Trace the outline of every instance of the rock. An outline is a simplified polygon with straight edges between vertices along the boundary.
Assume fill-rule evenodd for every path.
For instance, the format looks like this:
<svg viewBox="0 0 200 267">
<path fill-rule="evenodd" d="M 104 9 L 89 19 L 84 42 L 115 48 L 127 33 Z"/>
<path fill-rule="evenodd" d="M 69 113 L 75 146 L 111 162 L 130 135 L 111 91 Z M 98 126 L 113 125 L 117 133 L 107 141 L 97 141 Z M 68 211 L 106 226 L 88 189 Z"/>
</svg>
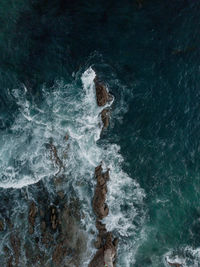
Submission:
<svg viewBox="0 0 200 267">
<path fill-rule="evenodd" d="M 103 130 L 107 128 L 109 125 L 109 109 L 103 109 L 103 111 L 101 113 L 101 117 L 103 124 Z"/>
<path fill-rule="evenodd" d="M 42 233 L 46 231 L 46 223 L 47 222 L 43 221 L 41 223 L 41 229 Z"/>
<path fill-rule="evenodd" d="M 42 244 L 44 244 L 46 248 L 48 248 L 52 246 L 54 239 L 53 241 L 53 236 L 49 233 L 46 232 L 42 234 L 42 239 L 41 240 Z"/>
<path fill-rule="evenodd" d="M 3 221 L 0 220 L 0 231 L 3 231 L 4 230 L 4 226 Z"/>
<path fill-rule="evenodd" d="M 6 267 L 14 267 L 12 263 L 13 259 L 12 255 L 8 260 L 7 265 Z"/>
<path fill-rule="evenodd" d="M 118 244 L 118 240 L 116 237 L 113 241 L 112 238 L 112 233 L 110 232 L 108 232 L 106 238 L 106 240 L 104 248 L 105 251 L 110 250 L 111 250 L 111 254 L 113 255 L 112 257 L 114 260 L 114 256 L 115 257 Z"/>
<path fill-rule="evenodd" d="M 55 162 L 55 163 L 58 167 L 59 169 L 57 173 L 55 174 L 57 175 L 62 171 L 60 170 L 64 169 L 64 167 L 63 163 L 58 155 L 57 149 L 55 145 L 54 145 L 52 141 L 51 141 L 49 145 L 48 146 L 50 149 L 51 157 L 50 155 L 51 160 Z"/>
<path fill-rule="evenodd" d="M 177 267 L 181 267 L 182 265 L 183 264 L 177 263 L 171 263 L 168 261 L 167 261 L 170 266 Z"/>
<path fill-rule="evenodd" d="M 99 232 L 100 235 L 103 235 L 107 233 L 106 226 L 106 225 L 101 222 L 102 221 L 96 220 L 96 227 Z"/>
<path fill-rule="evenodd" d="M 95 255 L 89 265 L 89 267 L 95 267 L 99 266 L 104 267 L 106 262 L 108 267 L 113 267 L 115 266 L 116 258 L 116 253 L 118 244 L 118 240 L 116 237 L 113 241 L 112 238 L 112 233 L 107 232 L 106 227 L 107 226 L 100 221 L 100 220 L 107 216 L 109 212 L 109 210 L 107 204 L 105 203 L 107 191 L 107 182 L 109 179 L 109 168 L 104 174 L 102 171 L 102 166 L 101 164 L 95 168 L 95 175 L 97 182 L 94 195 L 93 202 L 93 208 L 95 213 L 97 217 L 96 223 L 96 227 L 99 233 L 96 242 L 94 243 L 94 247 L 98 249 Z"/>
<path fill-rule="evenodd" d="M 50 207 L 50 211 L 51 215 L 50 216 L 51 226 L 54 231 L 57 229 L 58 223 L 58 214 L 57 210 L 55 206 L 51 206 L 53 207 Z"/>
<path fill-rule="evenodd" d="M 29 214 L 28 218 L 29 222 L 29 233 L 32 234 L 33 234 L 34 230 L 35 223 L 35 219 L 37 214 L 37 209 L 35 204 L 36 203 L 32 201 L 30 206 L 29 209 Z"/>
<path fill-rule="evenodd" d="M 109 100 L 109 94 L 107 90 L 105 85 L 100 82 L 97 76 L 96 76 L 94 80 L 95 87 L 96 91 L 96 97 L 98 106 L 104 106 Z"/>
<path fill-rule="evenodd" d="M 101 248 L 102 243 L 102 239 L 100 235 L 99 236 L 98 234 L 97 239 L 94 244 L 95 248 L 97 249 Z"/>
<path fill-rule="evenodd" d="M 137 4 L 140 10 L 142 8 L 143 4 L 143 0 L 136 0 Z"/>
<path fill-rule="evenodd" d="M 64 244 L 58 244 L 53 252 L 52 258 L 53 262 L 57 265 L 55 266 L 59 266 L 62 262 L 65 257 L 66 257 L 67 253 L 67 248 L 62 245 Z"/>
<path fill-rule="evenodd" d="M 65 137 L 65 141 L 68 141 L 69 137 L 69 134 L 66 134 Z"/>
<path fill-rule="evenodd" d="M 104 249 L 102 248 L 100 248 L 97 252 L 92 260 L 88 266 L 89 267 L 103 267 L 105 266 L 104 261 Z"/>
<path fill-rule="evenodd" d="M 10 249 L 6 246 L 4 246 L 3 251 L 5 252 L 6 258 L 6 263 L 7 261 L 6 267 L 13 267 L 13 255 L 12 257 Z"/>
<path fill-rule="evenodd" d="M 117 239 L 114 239 L 114 241 L 112 241 L 112 233 L 107 233 L 106 236 L 105 244 L 104 246 L 99 248 L 94 257 L 90 263 L 88 267 L 101 267 L 105 266 L 106 263 L 108 267 L 113 267 L 114 265 L 116 255 L 117 247 Z"/>
<path fill-rule="evenodd" d="M 101 165 L 95 168 L 95 175 L 97 179 L 97 184 L 95 190 L 93 201 L 93 209 L 98 219 L 100 219 L 100 220 L 107 216 L 109 212 L 109 209 L 106 203 L 105 204 L 106 199 L 107 189 L 107 184 L 106 184 L 109 178 L 109 171 L 105 172 L 107 173 L 102 173 L 102 169 Z"/>
<path fill-rule="evenodd" d="M 21 243 L 19 237 L 16 235 L 12 234 L 10 237 L 10 239 L 11 247 L 12 247 L 15 260 L 15 266 L 17 267 L 19 263 L 20 253 L 20 249 Z"/>
<path fill-rule="evenodd" d="M 60 199 L 64 199 L 65 195 L 66 194 L 62 191 L 61 191 L 57 192 L 57 193 L 60 198 Z"/>
</svg>

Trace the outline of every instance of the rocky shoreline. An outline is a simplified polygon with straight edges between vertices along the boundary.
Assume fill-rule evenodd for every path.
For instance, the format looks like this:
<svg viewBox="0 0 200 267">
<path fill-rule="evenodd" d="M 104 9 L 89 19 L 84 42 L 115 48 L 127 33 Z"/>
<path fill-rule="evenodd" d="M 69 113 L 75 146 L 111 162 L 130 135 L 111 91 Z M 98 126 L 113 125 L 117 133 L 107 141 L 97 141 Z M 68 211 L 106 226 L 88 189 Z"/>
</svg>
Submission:
<svg viewBox="0 0 200 267">
<path fill-rule="evenodd" d="M 109 168 L 104 173 L 102 168 L 102 164 L 101 164 L 95 168 L 95 172 L 96 186 L 95 190 L 92 204 L 94 212 L 96 216 L 96 227 L 98 231 L 98 235 L 95 244 L 97 251 L 95 255 L 89 265 L 89 267 L 101 267 L 106 266 L 111 267 L 115 266 L 116 262 L 116 256 L 118 243 L 118 239 L 112 237 L 112 233 L 107 231 L 106 225 L 101 222 L 102 219 L 106 217 L 109 213 L 109 208 L 106 203 L 107 187 L 107 182 L 109 179 Z M 100 107 L 105 106 L 113 98 L 108 92 L 105 85 L 99 81 L 98 77 L 95 77 L 94 81 L 96 93 L 97 105 Z M 101 113 L 101 117 L 103 126 L 102 130 L 106 129 L 109 124 L 109 108 L 104 108 Z"/>
<path fill-rule="evenodd" d="M 2 251 L 1 260 L 6 267 L 23 267 L 27 266 L 34 267 L 67 267 L 69 266 L 80 267 L 87 252 L 87 233 L 82 229 L 81 222 L 82 213 L 79 201 L 74 191 L 66 194 L 63 184 L 67 179 L 64 174 L 64 165 L 58 153 L 56 146 L 51 139 L 48 145 L 46 144 L 50 159 L 58 171 L 52 181 L 53 191 L 49 191 L 42 180 L 35 184 L 29 186 L 27 192 L 25 188 L 22 192 L 15 189 L 8 189 L 8 194 L 19 194 L 18 198 L 23 200 L 26 208 L 19 214 L 19 219 L 15 214 L 15 206 L 10 198 L 6 204 L 14 208 L 6 211 L 6 216 L 1 213 L 0 228 L 0 232 L 3 236 L 8 234 L 8 240 Z M 95 168 L 96 187 L 92 203 L 93 210 L 96 216 L 96 222 L 95 226 L 98 231 L 97 239 L 94 245 L 97 250 L 93 258 L 89 264 L 89 267 L 105 266 L 105 262 L 110 267 L 115 265 L 118 239 L 112 237 L 112 233 L 108 232 L 105 225 L 100 221 L 107 216 L 109 212 L 109 208 L 106 203 L 107 187 L 107 182 L 109 179 L 109 170 L 103 172 L 102 163 Z M 114 98 L 109 94 L 105 86 L 97 77 L 94 80 L 96 92 L 97 106 L 104 107 L 99 115 L 102 121 L 102 131 L 108 127 L 110 110 L 107 104 Z M 70 136 L 67 134 L 64 139 L 66 143 L 66 149 L 68 150 L 70 143 Z M 24 228 L 20 228 L 17 221 L 20 220 L 20 225 L 24 225 Z"/>
</svg>

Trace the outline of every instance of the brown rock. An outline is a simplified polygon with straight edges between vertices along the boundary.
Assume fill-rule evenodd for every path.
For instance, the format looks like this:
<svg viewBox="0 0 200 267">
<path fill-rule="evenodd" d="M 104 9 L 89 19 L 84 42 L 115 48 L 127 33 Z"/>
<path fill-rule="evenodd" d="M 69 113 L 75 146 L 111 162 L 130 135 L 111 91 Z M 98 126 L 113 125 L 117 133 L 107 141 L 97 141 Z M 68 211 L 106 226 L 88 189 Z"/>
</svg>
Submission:
<svg viewBox="0 0 200 267">
<path fill-rule="evenodd" d="M 19 263 L 20 252 L 20 248 L 21 244 L 19 237 L 16 235 L 12 234 L 10 237 L 10 239 L 11 247 L 12 247 L 15 260 L 15 266 L 17 267 Z"/>
<path fill-rule="evenodd" d="M 181 267 L 182 265 L 183 264 L 176 263 L 172 263 L 168 262 L 169 265 L 175 267 Z"/>
<path fill-rule="evenodd" d="M 97 249 L 101 248 L 102 244 L 102 239 L 100 235 L 99 236 L 98 234 L 97 239 L 94 244 L 95 248 Z"/>
<path fill-rule="evenodd" d="M 113 241 L 112 238 L 112 233 L 108 233 L 106 229 L 106 225 L 101 222 L 100 220 L 108 215 L 109 211 L 107 204 L 105 203 L 107 191 L 107 182 L 109 179 L 109 168 L 104 174 L 102 171 L 102 166 L 100 165 L 95 168 L 95 175 L 97 182 L 94 195 L 93 202 L 93 209 L 97 217 L 96 223 L 96 227 L 99 233 L 99 234 L 95 243 L 94 242 L 94 246 L 98 249 L 95 255 L 89 265 L 89 267 L 95 267 L 99 266 L 103 267 L 105 262 L 106 262 L 109 267 L 111 267 L 115 266 L 116 260 L 116 253 L 118 244 L 118 240 L 116 237 Z"/>
<path fill-rule="evenodd" d="M 35 223 L 35 219 L 37 214 L 37 209 L 35 204 L 36 203 L 32 201 L 30 206 L 29 209 L 29 214 L 28 218 L 29 222 L 29 233 L 32 234 L 33 234 L 34 230 Z"/>
<path fill-rule="evenodd" d="M 54 145 L 52 141 L 51 141 L 49 145 L 51 155 L 50 156 L 51 160 L 55 162 L 55 163 L 58 167 L 59 169 L 57 173 L 55 174 L 58 175 L 61 171 L 63 168 L 64 170 L 64 166 L 63 163 L 58 155 L 57 149 L 55 145 Z"/>
<path fill-rule="evenodd" d="M 98 106 L 104 106 L 109 100 L 109 95 L 105 85 L 100 82 L 97 76 L 96 76 L 94 80 L 95 87 L 96 91 L 96 97 Z"/>
<path fill-rule="evenodd" d="M 46 225 L 45 221 L 42 221 L 41 224 L 41 231 L 44 232 L 46 231 Z"/>
<path fill-rule="evenodd" d="M 57 193 L 60 198 L 60 199 L 64 199 L 65 195 L 66 194 L 62 191 L 60 191 Z"/>
<path fill-rule="evenodd" d="M 13 262 L 13 257 L 12 256 L 8 259 L 7 266 L 5 267 L 13 267 L 12 260 Z"/>
<path fill-rule="evenodd" d="M 100 248 L 97 252 L 92 260 L 88 266 L 89 267 L 101 267 L 105 266 L 104 263 L 104 249 L 102 248 Z"/>
<path fill-rule="evenodd" d="M 118 240 L 116 237 L 112 242 L 112 233 L 110 232 L 108 232 L 106 238 L 106 242 L 104 248 L 104 250 L 111 249 L 114 254 L 116 254 L 116 248 L 118 244 Z"/>
<path fill-rule="evenodd" d="M 0 231 L 3 231 L 4 230 L 4 226 L 3 221 L 0 220 Z"/>
<path fill-rule="evenodd" d="M 52 246 L 53 242 L 53 237 L 50 233 L 44 232 L 46 233 L 43 233 L 41 241 L 43 245 L 44 244 L 46 247 L 46 248 L 50 248 L 48 247 Z"/>
<path fill-rule="evenodd" d="M 52 229 L 55 230 L 57 229 L 58 223 L 58 213 L 56 207 L 52 206 L 51 208 L 50 206 L 51 213 L 50 217 L 51 225 Z"/>
<path fill-rule="evenodd" d="M 59 266 L 62 262 L 65 257 L 66 257 L 67 253 L 67 248 L 62 245 L 64 244 L 58 244 L 53 252 L 52 258 L 53 262 L 57 265 L 55 266 Z"/>
<path fill-rule="evenodd" d="M 95 190 L 93 201 L 93 209 L 96 215 L 99 219 L 102 219 L 108 215 L 109 211 L 107 204 L 105 203 L 106 199 L 107 190 L 107 186 L 106 184 L 109 178 L 109 171 L 105 172 L 107 173 L 102 173 L 102 169 L 101 165 L 95 168 L 95 175 L 97 179 L 97 184 Z"/>
</svg>

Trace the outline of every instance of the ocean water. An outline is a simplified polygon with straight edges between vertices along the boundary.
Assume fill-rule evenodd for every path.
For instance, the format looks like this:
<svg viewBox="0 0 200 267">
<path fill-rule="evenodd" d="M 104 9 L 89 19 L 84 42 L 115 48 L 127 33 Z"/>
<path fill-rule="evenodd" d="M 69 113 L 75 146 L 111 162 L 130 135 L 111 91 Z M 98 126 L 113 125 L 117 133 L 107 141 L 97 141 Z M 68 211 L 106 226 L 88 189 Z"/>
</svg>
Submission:
<svg viewBox="0 0 200 267">
<path fill-rule="evenodd" d="M 167 261 L 179 263 L 185 267 L 200 266 L 200 208 L 199 204 L 200 190 L 200 115 L 199 36 L 200 25 L 199 14 L 200 2 L 195 0 L 151 1 L 68 1 L 59 0 L 25 1 L 16 2 L 3 0 L 0 4 L 0 161 L 0 218 L 4 221 L 10 216 L 15 227 L 21 230 L 22 244 L 27 240 L 27 220 L 22 216 L 29 211 L 25 198 L 34 199 L 38 193 L 34 185 L 41 180 L 49 195 L 54 195 L 53 179 L 58 173 L 67 177 L 62 188 L 70 195 L 72 187 L 80 201 L 84 216 L 81 222 L 88 236 L 88 255 L 83 258 L 82 265 L 86 266 L 94 253 L 92 232 L 96 233 L 94 216 L 91 205 L 95 182 L 93 178 L 95 168 L 102 160 L 105 168 L 110 167 L 110 177 L 107 200 L 110 211 L 108 216 L 104 220 L 109 230 L 119 237 L 119 245 L 117 266 L 128 267 L 168 267 Z M 109 128 L 101 134 L 100 108 L 96 106 L 93 80 L 96 74 L 100 77 L 114 97 Z M 9 241 L 10 230 L 6 227 L 6 231 L 0 232 L 1 238 L 0 263 L 6 266 L 3 248 Z M 51 140 L 56 147 L 63 166 L 59 167 L 52 163 L 48 145 Z M 26 255 L 22 253 L 19 266 L 27 266 Z M 70 137 L 68 143 L 64 138 L 66 134 Z"/>
</svg>

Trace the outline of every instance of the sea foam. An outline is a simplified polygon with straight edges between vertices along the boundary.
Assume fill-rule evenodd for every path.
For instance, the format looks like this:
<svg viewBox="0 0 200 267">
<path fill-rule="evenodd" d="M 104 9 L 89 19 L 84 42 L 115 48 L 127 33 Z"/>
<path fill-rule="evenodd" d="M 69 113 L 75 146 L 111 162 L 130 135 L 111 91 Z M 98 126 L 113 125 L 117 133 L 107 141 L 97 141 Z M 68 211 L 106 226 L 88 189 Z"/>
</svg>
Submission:
<svg viewBox="0 0 200 267">
<path fill-rule="evenodd" d="M 42 179 L 48 188 L 52 179 L 59 174 L 63 174 L 65 178 L 63 188 L 70 194 L 70 186 L 72 186 L 81 202 L 81 208 L 84 215 L 81 221 L 84 228 L 88 235 L 88 252 L 84 260 L 83 267 L 87 265 L 95 251 L 92 244 L 97 233 L 95 226 L 95 218 L 91 205 L 94 192 L 94 172 L 95 168 L 102 161 L 105 168 L 110 168 L 110 180 L 108 184 L 108 189 L 107 200 L 110 211 L 108 216 L 104 221 L 106 224 L 108 231 L 112 231 L 120 238 L 120 243 L 118 257 L 119 266 L 129 267 L 134 262 L 134 258 L 137 248 L 137 243 L 145 218 L 145 214 L 143 204 L 145 194 L 137 182 L 126 174 L 123 170 L 123 158 L 120 152 L 120 146 L 116 144 L 98 144 L 103 126 L 100 115 L 103 107 L 97 107 L 95 87 L 93 81 L 96 75 L 92 68 L 88 68 L 81 76 L 77 75 L 73 75 L 74 81 L 68 84 L 63 81 L 56 81 L 53 87 L 49 89 L 44 86 L 42 92 L 43 96 L 43 100 L 39 105 L 28 100 L 26 88 L 13 90 L 12 93 L 18 105 L 18 113 L 10 131 L 3 132 L 1 136 L 0 167 L 0 187 L 9 187 L 20 188 L 37 182 Z M 48 145 L 52 141 L 57 150 L 57 153 L 64 167 L 62 170 L 51 160 Z M 69 137 L 68 141 L 64 140 L 66 135 Z"/>
</svg>

